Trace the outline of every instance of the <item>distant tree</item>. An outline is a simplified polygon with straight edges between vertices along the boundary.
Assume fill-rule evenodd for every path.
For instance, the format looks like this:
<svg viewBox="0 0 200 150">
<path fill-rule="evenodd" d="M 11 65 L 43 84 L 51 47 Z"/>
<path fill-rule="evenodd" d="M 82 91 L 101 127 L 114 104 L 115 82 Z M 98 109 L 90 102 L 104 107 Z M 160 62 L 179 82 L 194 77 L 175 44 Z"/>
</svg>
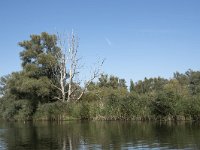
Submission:
<svg viewBox="0 0 200 150">
<path fill-rule="evenodd" d="M 130 92 L 133 92 L 134 90 L 134 85 L 135 87 L 133 80 L 131 78 L 130 83 Z"/>
<path fill-rule="evenodd" d="M 126 83 L 125 79 L 121 79 L 117 77 L 112 75 L 110 76 L 109 76 L 106 74 L 101 74 L 100 79 L 99 77 L 99 82 L 96 84 L 100 87 L 109 87 L 115 89 L 122 88 L 127 89 Z"/>
<path fill-rule="evenodd" d="M 109 79 L 107 74 L 101 74 L 98 80 L 100 81 L 98 83 L 99 87 L 108 87 L 109 85 L 108 86 Z"/>
<path fill-rule="evenodd" d="M 119 78 L 115 76 L 110 76 L 109 81 L 109 83 L 108 83 L 110 86 L 111 87 L 114 89 L 117 89 L 119 85 Z"/>
<path fill-rule="evenodd" d="M 146 77 L 143 81 L 141 80 L 140 80 L 136 83 L 135 88 L 136 92 L 141 93 L 146 93 L 154 91 L 159 91 L 163 90 L 164 85 L 169 82 L 167 81 L 169 80 L 159 77 L 157 78 L 153 78 L 147 79 Z"/>
<path fill-rule="evenodd" d="M 189 83 L 189 79 L 187 75 L 186 74 L 178 73 L 180 72 L 175 72 L 173 77 L 177 80 L 178 80 L 178 82 L 182 85 L 188 85 Z"/>
<path fill-rule="evenodd" d="M 119 79 L 119 86 L 120 88 L 124 88 L 127 89 L 126 83 L 125 79 Z"/>
<path fill-rule="evenodd" d="M 200 93 L 200 71 L 196 71 L 196 72 L 192 70 L 188 70 L 185 74 L 187 75 L 189 82 L 189 88 L 192 95 L 195 95 Z"/>
</svg>

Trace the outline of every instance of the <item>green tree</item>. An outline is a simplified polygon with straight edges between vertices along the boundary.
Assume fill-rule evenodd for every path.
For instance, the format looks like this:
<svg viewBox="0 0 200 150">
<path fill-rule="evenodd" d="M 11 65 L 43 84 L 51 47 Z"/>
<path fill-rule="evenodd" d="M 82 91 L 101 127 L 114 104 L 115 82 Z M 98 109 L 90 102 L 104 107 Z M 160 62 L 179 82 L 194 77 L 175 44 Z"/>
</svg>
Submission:
<svg viewBox="0 0 200 150">
<path fill-rule="evenodd" d="M 56 61 L 55 55 L 59 53 L 60 52 L 60 48 L 57 45 L 57 38 L 55 35 L 51 35 L 45 32 L 41 33 L 41 35 L 31 35 L 30 37 L 31 39 L 19 43 L 19 45 L 24 49 L 21 53 L 20 51 L 20 57 L 22 61 L 23 72 L 24 70 L 28 75 L 29 77 L 38 78 L 42 76 L 47 76 L 48 78 L 52 78 L 53 73 L 52 71 L 52 67 L 57 67 L 56 64 L 57 59 Z"/>
<path fill-rule="evenodd" d="M 125 79 L 121 79 L 117 77 L 112 75 L 110 76 L 109 76 L 106 74 L 101 74 L 100 79 L 99 77 L 99 82 L 96 84 L 100 87 L 109 87 L 115 89 L 122 88 L 126 89 L 127 88 Z"/>
<path fill-rule="evenodd" d="M 135 87 L 133 86 L 135 86 L 133 80 L 131 78 L 130 83 L 130 92 L 133 92 Z"/>
<path fill-rule="evenodd" d="M 124 88 L 127 89 L 126 83 L 125 79 L 119 79 L 119 86 L 120 88 Z"/>
<path fill-rule="evenodd" d="M 99 87 L 108 87 L 108 81 L 109 83 L 108 75 L 106 74 L 101 74 L 101 76 L 99 78 L 99 82 L 98 83 Z"/>
<path fill-rule="evenodd" d="M 139 94 L 144 93 L 142 94 L 147 93 L 154 91 L 159 92 L 157 91 L 162 91 L 165 84 L 168 83 L 168 80 L 160 77 L 156 78 L 152 78 L 148 79 L 145 77 L 146 78 L 142 81 L 143 80 L 140 80 L 136 83 L 135 88 L 136 92 L 141 93 Z"/>
<path fill-rule="evenodd" d="M 192 70 L 188 70 L 185 74 L 188 76 L 189 82 L 189 87 L 192 95 L 196 95 L 196 94 L 200 93 L 200 71 L 196 71 L 196 72 Z"/>
<path fill-rule="evenodd" d="M 52 69 L 56 67 L 56 63 L 55 54 L 60 50 L 56 43 L 56 35 L 50 35 L 44 32 L 39 35 L 31 35 L 29 40 L 18 43 L 24 50 L 20 53 L 20 57 L 22 61 L 22 71 L 14 72 L 7 77 L 1 78 L 1 84 L 4 86 L 1 86 L 1 90 L 5 95 L 6 99 L 11 99 L 11 101 L 19 101 L 23 100 L 21 104 L 25 101 L 29 101 L 28 104 L 32 105 L 31 109 L 33 109 L 33 113 L 36 110 L 38 103 L 43 103 L 52 102 L 56 100 L 54 98 L 57 94 L 57 90 L 52 85 L 53 82 L 56 82 L 55 78 L 53 78 L 53 74 Z M 17 109 L 16 111 L 12 110 L 17 113 L 20 108 L 18 107 L 12 107 Z"/>
</svg>

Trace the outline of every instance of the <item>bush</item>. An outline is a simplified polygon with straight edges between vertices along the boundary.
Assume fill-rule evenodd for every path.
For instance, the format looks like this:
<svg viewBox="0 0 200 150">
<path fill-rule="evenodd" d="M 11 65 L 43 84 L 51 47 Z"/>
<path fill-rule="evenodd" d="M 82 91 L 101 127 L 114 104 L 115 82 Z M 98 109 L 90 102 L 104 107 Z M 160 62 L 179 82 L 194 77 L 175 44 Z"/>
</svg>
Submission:
<svg viewBox="0 0 200 150">
<path fill-rule="evenodd" d="M 159 118 L 163 119 L 167 118 L 171 120 L 171 119 L 176 120 L 179 118 L 184 118 L 185 112 L 184 112 L 187 108 L 186 109 L 187 102 L 186 104 L 186 99 L 183 94 L 182 96 L 181 94 L 170 91 L 164 91 L 157 93 L 156 99 L 152 100 L 150 107 L 151 107 L 152 114 Z"/>
<path fill-rule="evenodd" d="M 147 100 L 142 97 L 137 96 L 136 94 L 132 94 L 124 96 L 125 97 L 120 97 L 114 94 L 113 94 L 108 97 L 105 109 L 106 115 L 105 113 L 105 117 L 107 117 L 111 119 L 123 119 L 128 120 L 132 119 L 137 120 L 145 119 L 150 113 Z"/>
<path fill-rule="evenodd" d="M 32 119 L 33 111 L 33 107 L 32 103 L 28 100 L 19 100 L 15 102 L 15 107 L 17 110 L 17 112 L 14 117 L 16 121 L 17 120 L 28 120 Z"/>
<path fill-rule="evenodd" d="M 90 119 L 90 106 L 88 102 L 83 102 L 82 104 L 81 102 L 80 113 L 80 118 L 83 119 Z"/>
<path fill-rule="evenodd" d="M 35 114 L 34 115 L 34 119 L 39 120 L 63 120 L 65 115 L 67 114 L 67 104 L 59 102 L 55 102 L 53 103 L 39 104 Z"/>
<path fill-rule="evenodd" d="M 121 110 L 120 112 L 121 107 L 120 100 L 121 102 L 121 97 L 119 97 L 119 96 L 115 94 L 111 94 L 106 100 L 105 114 L 108 119 L 113 119 L 115 120 L 120 118 L 121 116 Z"/>
<path fill-rule="evenodd" d="M 29 102 L 31 101 L 25 100 L 18 100 L 16 101 L 8 99 L 9 100 L 2 101 L 1 104 L 2 102 L 1 112 L 2 118 L 6 119 L 7 120 L 30 120 L 33 113 L 33 108 L 31 103 Z"/>
<path fill-rule="evenodd" d="M 198 96 L 193 96 L 185 102 L 185 106 L 186 104 L 184 112 L 186 115 L 187 116 L 191 117 L 193 120 L 200 120 L 200 95 L 196 95 Z"/>
<path fill-rule="evenodd" d="M 161 92 L 159 93 L 158 93 L 157 97 L 152 102 L 151 109 L 152 107 L 152 113 L 157 116 L 163 117 L 173 115 L 174 113 L 174 108 L 176 101 L 174 98 L 175 98 L 174 93 L 170 92 L 171 93 Z"/>
</svg>

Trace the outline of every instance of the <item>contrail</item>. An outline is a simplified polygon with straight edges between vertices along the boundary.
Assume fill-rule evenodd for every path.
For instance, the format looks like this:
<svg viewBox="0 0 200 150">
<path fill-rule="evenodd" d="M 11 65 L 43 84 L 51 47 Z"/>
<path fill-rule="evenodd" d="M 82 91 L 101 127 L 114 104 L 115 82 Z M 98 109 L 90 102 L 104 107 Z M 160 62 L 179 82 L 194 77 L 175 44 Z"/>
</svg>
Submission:
<svg viewBox="0 0 200 150">
<path fill-rule="evenodd" d="M 109 38 L 105 37 L 106 44 L 107 43 L 110 47 L 112 45 L 111 40 L 110 42 Z"/>
</svg>

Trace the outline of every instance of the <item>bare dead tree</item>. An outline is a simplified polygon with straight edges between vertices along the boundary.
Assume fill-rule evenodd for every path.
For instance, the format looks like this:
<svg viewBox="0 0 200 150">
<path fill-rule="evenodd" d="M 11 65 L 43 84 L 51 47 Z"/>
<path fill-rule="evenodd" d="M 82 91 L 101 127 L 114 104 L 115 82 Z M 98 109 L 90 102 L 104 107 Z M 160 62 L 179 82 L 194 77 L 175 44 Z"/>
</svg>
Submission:
<svg viewBox="0 0 200 150">
<path fill-rule="evenodd" d="M 78 37 L 72 32 L 71 36 L 68 36 L 68 44 L 69 48 L 68 50 L 70 65 L 69 63 L 70 67 L 69 72 L 69 77 L 68 92 L 68 96 L 67 101 L 70 102 L 72 97 L 72 95 L 75 91 L 73 92 L 72 86 L 74 77 L 78 74 L 77 67 L 78 67 L 79 59 L 77 57 L 77 53 L 79 45 L 78 41 Z"/>
<path fill-rule="evenodd" d="M 66 42 L 58 33 L 57 37 L 58 43 L 61 50 L 55 54 L 56 61 L 57 63 L 55 68 L 54 66 L 54 77 L 57 81 L 60 84 L 54 85 L 56 84 L 51 84 L 56 88 L 57 88 L 60 93 L 60 96 L 56 97 L 55 98 L 62 101 L 63 102 L 68 102 L 80 100 L 83 95 L 87 90 L 88 86 L 92 83 L 92 81 L 100 75 L 101 68 L 104 62 L 103 60 L 93 71 L 91 76 L 89 80 L 85 81 L 84 87 L 81 88 L 81 82 L 73 80 L 80 74 L 80 62 L 79 64 L 80 59 L 77 55 L 78 51 L 79 43 L 78 35 L 77 37 L 73 32 L 68 37 L 68 46 L 66 46 Z"/>
</svg>

